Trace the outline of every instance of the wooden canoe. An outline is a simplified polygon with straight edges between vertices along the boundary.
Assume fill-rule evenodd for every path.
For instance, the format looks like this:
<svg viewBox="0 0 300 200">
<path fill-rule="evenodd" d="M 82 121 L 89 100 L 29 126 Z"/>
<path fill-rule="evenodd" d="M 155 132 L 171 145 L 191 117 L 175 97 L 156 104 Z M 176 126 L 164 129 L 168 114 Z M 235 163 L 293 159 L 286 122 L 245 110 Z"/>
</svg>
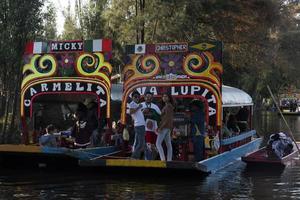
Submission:
<svg viewBox="0 0 300 200">
<path fill-rule="evenodd" d="M 264 147 L 260 149 L 241 158 L 243 162 L 244 161 L 248 165 L 256 167 L 285 167 L 291 165 L 297 161 L 298 159 L 299 153 L 297 149 L 298 148 L 294 148 L 293 152 L 287 155 L 280 159 L 268 156 L 266 147 Z M 300 145 L 300 143 L 296 143 L 299 145 Z"/>
</svg>

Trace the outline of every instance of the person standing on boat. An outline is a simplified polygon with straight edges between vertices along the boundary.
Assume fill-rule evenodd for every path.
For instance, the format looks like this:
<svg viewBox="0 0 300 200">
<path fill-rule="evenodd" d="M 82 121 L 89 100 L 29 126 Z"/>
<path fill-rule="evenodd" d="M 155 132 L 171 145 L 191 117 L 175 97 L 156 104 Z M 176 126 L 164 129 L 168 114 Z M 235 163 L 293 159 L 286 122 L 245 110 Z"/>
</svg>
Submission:
<svg viewBox="0 0 300 200">
<path fill-rule="evenodd" d="M 239 127 L 241 132 L 243 132 L 247 130 L 248 128 L 248 121 L 249 115 L 249 111 L 245 106 L 241 108 L 240 108 L 237 114 L 236 115 L 237 122 L 238 126 Z"/>
<path fill-rule="evenodd" d="M 160 157 L 161 161 L 166 161 L 164 151 L 162 147 L 162 143 L 164 139 L 165 142 L 167 147 L 167 161 L 171 161 L 172 160 L 173 152 L 171 141 L 171 132 L 173 128 L 174 109 L 172 96 L 169 94 L 163 94 L 162 98 L 163 102 L 163 106 L 161 114 L 161 121 L 159 125 L 158 132 L 158 134 L 156 142 L 156 146 L 158 150 Z"/>
<path fill-rule="evenodd" d="M 57 130 L 54 125 L 51 124 L 46 127 L 46 134 L 42 135 L 39 139 L 39 142 L 40 146 L 55 147 L 59 146 L 57 144 L 57 143 L 56 139 L 54 135 L 55 132 L 57 132 Z"/>
<path fill-rule="evenodd" d="M 193 148 L 195 161 L 200 161 L 204 159 L 205 143 L 204 144 L 205 134 L 205 125 L 206 127 L 205 120 L 205 115 L 204 106 L 202 102 L 196 99 L 193 99 L 190 105 L 191 111 L 191 117 L 190 121 L 191 129 L 191 135 L 193 144 Z"/>
<path fill-rule="evenodd" d="M 145 121 L 144 116 L 142 112 L 142 104 L 139 104 L 140 96 L 139 92 L 135 91 L 132 93 L 132 97 L 133 101 L 129 104 L 129 113 L 131 116 L 134 122 L 134 128 L 135 134 L 133 148 L 132 156 L 130 156 L 134 159 L 140 159 L 142 153 L 144 149 L 145 143 Z"/>
<path fill-rule="evenodd" d="M 87 108 L 87 115 L 88 129 L 92 130 L 91 141 L 91 146 L 96 147 L 94 146 L 99 146 L 101 143 L 101 130 L 104 127 L 100 128 L 100 124 L 98 118 L 98 111 L 97 104 L 93 99 L 89 98 L 87 98 L 86 100 L 85 98 L 84 104 Z"/>
<path fill-rule="evenodd" d="M 82 103 L 79 103 L 75 114 L 76 120 L 75 124 L 72 129 L 71 136 L 76 139 L 75 140 L 74 146 L 78 148 L 84 148 L 90 145 L 90 138 L 93 130 L 92 130 L 88 124 L 89 123 L 87 119 L 87 110 L 86 106 Z"/>
<path fill-rule="evenodd" d="M 240 129 L 237 122 L 236 116 L 234 114 L 230 114 L 227 122 L 227 126 L 229 130 L 233 132 L 233 135 L 239 135 L 240 131 Z"/>
<path fill-rule="evenodd" d="M 155 159 L 156 155 L 157 155 L 155 145 L 157 137 L 156 133 L 155 133 L 158 127 L 157 123 L 160 119 L 161 111 L 157 105 L 152 102 L 153 96 L 154 95 L 150 92 L 146 92 L 145 95 L 145 100 L 142 104 L 142 111 L 144 115 L 146 127 L 145 125 L 145 138 L 146 142 L 145 155 L 145 159 L 147 160 L 151 160 Z"/>
</svg>

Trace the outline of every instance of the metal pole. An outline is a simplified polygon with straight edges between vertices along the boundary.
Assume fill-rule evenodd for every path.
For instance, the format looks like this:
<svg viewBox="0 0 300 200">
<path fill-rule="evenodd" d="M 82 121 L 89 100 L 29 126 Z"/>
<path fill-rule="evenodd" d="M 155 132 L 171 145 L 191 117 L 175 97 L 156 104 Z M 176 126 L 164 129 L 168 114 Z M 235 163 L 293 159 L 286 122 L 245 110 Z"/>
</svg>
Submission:
<svg viewBox="0 0 300 200">
<path fill-rule="evenodd" d="M 288 129 L 289 133 L 289 135 L 292 139 L 295 144 L 298 151 L 299 153 L 300 151 L 299 146 L 298 146 L 296 141 L 290 128 L 287 122 L 280 109 L 271 90 L 269 86 L 267 84 L 267 88 L 274 102 L 276 107 L 280 114 L 285 124 Z"/>
</svg>

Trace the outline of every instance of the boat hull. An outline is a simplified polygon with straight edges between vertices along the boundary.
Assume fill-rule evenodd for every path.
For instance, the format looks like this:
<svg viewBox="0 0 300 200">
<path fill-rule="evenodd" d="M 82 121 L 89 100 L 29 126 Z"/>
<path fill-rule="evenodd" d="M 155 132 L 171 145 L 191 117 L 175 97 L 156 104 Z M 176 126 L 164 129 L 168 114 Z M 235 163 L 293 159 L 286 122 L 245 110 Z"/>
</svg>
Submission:
<svg viewBox="0 0 300 200">
<path fill-rule="evenodd" d="M 286 166 L 290 166 L 296 163 L 298 156 L 299 158 L 299 153 L 297 149 L 295 148 L 293 152 L 280 159 L 269 158 L 267 155 L 267 152 L 266 147 L 264 147 L 246 156 L 242 157 L 242 162 L 243 160 L 246 164 L 247 162 L 248 167 L 254 167 L 256 168 L 261 167 L 263 168 L 268 167 L 285 168 Z M 300 143 L 297 143 L 297 144 L 299 147 Z"/>
<path fill-rule="evenodd" d="M 44 168 L 63 169 L 67 169 L 79 167 L 78 162 L 79 160 L 92 159 L 113 153 L 119 152 L 116 147 L 101 147 L 81 149 L 71 149 L 55 147 L 42 147 L 35 145 L 0 145 L 0 166 L 6 168 Z"/>
<path fill-rule="evenodd" d="M 252 141 L 239 147 L 210 158 L 204 160 L 199 162 L 175 161 L 171 161 L 167 162 L 155 160 L 154 161 L 142 160 L 136 160 L 128 159 L 120 158 L 122 159 L 116 158 L 111 159 L 109 158 L 105 159 L 101 158 L 102 159 L 86 160 L 80 160 L 78 164 L 82 167 L 105 168 L 130 168 L 134 170 L 138 168 L 151 169 L 160 169 L 164 170 L 168 169 L 170 170 L 193 171 L 197 171 L 202 174 L 208 174 L 213 173 L 229 165 L 240 158 L 242 156 L 250 152 L 252 152 L 258 149 L 261 143 L 262 139 L 261 138 L 257 138 Z"/>
</svg>

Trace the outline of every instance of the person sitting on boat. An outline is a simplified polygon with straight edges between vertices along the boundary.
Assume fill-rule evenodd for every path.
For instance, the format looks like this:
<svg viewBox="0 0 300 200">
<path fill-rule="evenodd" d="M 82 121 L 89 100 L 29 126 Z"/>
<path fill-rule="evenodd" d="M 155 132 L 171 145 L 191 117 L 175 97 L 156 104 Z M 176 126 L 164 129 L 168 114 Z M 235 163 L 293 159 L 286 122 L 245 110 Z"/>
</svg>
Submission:
<svg viewBox="0 0 300 200">
<path fill-rule="evenodd" d="M 39 138 L 39 145 L 42 146 L 53 147 L 57 147 L 57 143 L 54 133 L 58 131 L 57 130 L 54 125 L 51 124 L 46 127 L 46 133 Z"/>
<path fill-rule="evenodd" d="M 155 145 L 157 137 L 156 133 L 155 133 L 157 129 L 158 128 L 157 123 L 160 119 L 161 111 L 157 105 L 152 102 L 153 97 L 152 93 L 148 91 L 148 92 L 145 93 L 145 101 L 141 103 L 142 107 L 142 111 L 144 115 L 146 127 L 145 125 L 145 140 L 146 144 L 145 153 L 145 159 L 148 160 L 154 160 L 157 154 Z"/>
<path fill-rule="evenodd" d="M 293 152 L 293 143 L 290 137 L 288 137 L 285 133 L 279 132 L 281 133 L 276 133 L 271 135 L 267 145 L 268 153 L 268 157 L 273 158 L 275 157 L 276 158 L 280 159 L 285 156 Z"/>
<path fill-rule="evenodd" d="M 205 118 L 205 114 L 203 102 L 199 101 L 201 100 L 193 99 L 190 105 L 191 115 L 190 123 L 191 127 L 191 134 L 193 145 L 194 157 L 196 162 L 200 161 L 204 159 L 205 143 L 204 144 L 205 132 L 205 125 L 206 127 Z"/>
<path fill-rule="evenodd" d="M 130 156 L 134 159 L 140 159 L 142 153 L 144 149 L 145 143 L 145 121 L 144 116 L 142 112 L 142 107 L 144 107 L 140 104 L 139 103 L 140 98 L 140 94 L 138 91 L 134 91 L 133 93 L 132 91 L 132 99 L 133 99 L 129 105 L 129 114 L 131 114 L 131 116 L 134 122 L 134 130 L 135 134 L 133 147 L 132 156 Z"/>
<path fill-rule="evenodd" d="M 248 126 L 249 110 L 245 106 L 241 108 L 240 108 L 238 112 L 235 117 L 236 117 L 238 126 L 239 127 L 241 132 L 246 131 L 248 127 Z"/>
<path fill-rule="evenodd" d="M 167 161 L 171 161 L 173 156 L 173 153 L 171 139 L 171 132 L 173 128 L 174 109 L 172 96 L 169 94 L 163 94 L 162 98 L 163 102 L 163 106 L 161 114 L 161 120 L 158 129 L 158 135 L 156 141 L 156 146 L 158 150 L 160 157 L 161 161 L 166 161 L 164 151 L 162 147 L 162 143 L 164 139 L 165 142 L 167 147 Z"/>
<path fill-rule="evenodd" d="M 227 126 L 228 119 L 229 115 L 229 112 L 224 111 L 223 114 L 222 127 L 221 132 L 222 138 L 227 138 L 232 136 L 232 131 L 229 130 Z"/>
<path fill-rule="evenodd" d="M 237 120 L 235 116 L 236 115 L 230 114 L 227 122 L 227 128 L 234 133 L 232 134 L 234 135 L 238 135 L 240 133 L 240 129 L 238 125 Z"/>
<path fill-rule="evenodd" d="M 123 132 L 121 124 L 121 123 L 120 119 L 117 123 L 114 121 L 112 126 L 112 130 L 113 134 L 111 136 L 111 140 L 113 143 L 113 145 L 118 146 L 122 146 L 123 144 Z"/>
<path fill-rule="evenodd" d="M 73 126 L 71 135 L 74 139 L 75 138 L 74 146 L 78 148 L 83 148 L 88 146 L 89 144 L 90 146 L 90 138 L 93 130 L 92 130 L 88 124 L 87 117 L 87 110 L 86 106 L 83 103 L 79 103 L 75 114 L 76 118 L 76 121 L 74 126 Z"/>
</svg>

